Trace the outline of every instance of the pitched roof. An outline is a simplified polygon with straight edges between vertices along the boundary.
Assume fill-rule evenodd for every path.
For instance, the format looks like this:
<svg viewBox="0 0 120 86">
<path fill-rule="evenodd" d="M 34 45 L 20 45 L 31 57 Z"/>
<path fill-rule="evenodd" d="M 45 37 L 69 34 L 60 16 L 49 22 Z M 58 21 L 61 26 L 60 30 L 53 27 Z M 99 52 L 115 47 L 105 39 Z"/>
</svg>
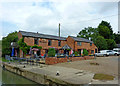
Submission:
<svg viewBox="0 0 120 86">
<path fill-rule="evenodd" d="M 57 36 L 44 34 L 32 32 L 20 31 L 18 32 L 22 32 L 20 33 L 24 36 L 30 37 L 43 38 L 51 39 L 62 40 L 66 40 L 66 38 L 65 37 L 61 37 Z"/>
<path fill-rule="evenodd" d="M 93 43 L 94 42 L 87 39 L 78 37 L 70 36 L 72 38 L 76 41 L 85 42 Z"/>
<path fill-rule="evenodd" d="M 67 45 L 65 45 L 60 49 L 71 49 L 71 47 L 66 44 Z"/>
</svg>

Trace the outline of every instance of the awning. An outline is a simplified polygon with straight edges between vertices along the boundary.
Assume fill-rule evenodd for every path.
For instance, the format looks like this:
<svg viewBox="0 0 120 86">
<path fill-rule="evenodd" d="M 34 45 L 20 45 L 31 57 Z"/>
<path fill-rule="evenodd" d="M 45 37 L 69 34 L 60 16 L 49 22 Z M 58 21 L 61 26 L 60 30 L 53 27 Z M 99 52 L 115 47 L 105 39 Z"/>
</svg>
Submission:
<svg viewBox="0 0 120 86">
<path fill-rule="evenodd" d="M 57 50 L 59 49 L 55 47 L 49 47 L 51 48 L 55 48 L 53 49 Z"/>
<path fill-rule="evenodd" d="M 35 48 L 33 48 L 32 51 L 39 51 L 39 49 Z"/>
<path fill-rule="evenodd" d="M 65 45 L 60 49 L 71 49 L 71 46 L 70 48 L 67 44 Z"/>
</svg>

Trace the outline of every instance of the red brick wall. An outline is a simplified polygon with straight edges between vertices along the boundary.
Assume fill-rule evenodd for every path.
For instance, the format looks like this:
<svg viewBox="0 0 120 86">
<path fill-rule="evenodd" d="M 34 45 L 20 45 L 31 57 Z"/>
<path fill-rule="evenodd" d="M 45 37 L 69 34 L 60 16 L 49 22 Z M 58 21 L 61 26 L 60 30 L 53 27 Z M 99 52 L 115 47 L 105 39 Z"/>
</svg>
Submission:
<svg viewBox="0 0 120 86">
<path fill-rule="evenodd" d="M 68 47 L 69 45 L 74 51 L 74 40 L 69 36 L 68 35 L 67 42 Z"/>
<path fill-rule="evenodd" d="M 77 40 L 75 43 L 75 51 L 77 51 L 79 49 L 84 49 L 89 50 L 89 54 L 91 54 L 91 49 L 92 51 L 93 49 L 95 54 L 95 49 L 97 49 L 97 48 L 94 44 L 93 42 L 91 47 L 90 44 L 90 43 L 85 42 L 81 42 L 81 46 L 77 45 Z"/>
<path fill-rule="evenodd" d="M 67 62 L 67 56 L 66 58 L 62 58 L 52 57 L 48 57 L 50 58 L 45 58 L 45 64 L 51 65 L 59 63 Z M 94 56 L 86 56 L 82 57 L 69 57 L 68 59 L 71 61 L 78 61 L 83 60 L 94 59 Z"/>
<path fill-rule="evenodd" d="M 51 65 L 54 64 L 60 63 L 67 62 L 67 58 L 62 58 L 52 57 L 48 57 L 50 58 L 45 58 L 45 64 Z"/>
<path fill-rule="evenodd" d="M 27 45 L 32 46 L 34 45 L 34 38 L 30 37 L 24 37 L 24 41 Z"/>
<path fill-rule="evenodd" d="M 77 41 L 75 41 L 69 36 L 67 39 L 67 43 L 73 50 L 78 51 L 78 49 L 84 49 L 89 50 L 89 54 L 91 54 L 91 50 L 94 50 L 94 54 L 95 53 L 95 49 L 97 49 L 97 48 L 94 44 L 93 42 L 91 47 L 90 44 L 91 43 L 81 42 L 81 46 L 77 45 Z"/>
<path fill-rule="evenodd" d="M 63 39 L 61 42 L 61 46 L 58 46 L 58 40 L 52 40 L 52 45 L 50 46 L 48 46 L 48 40 L 50 39 L 45 39 L 39 38 L 38 41 L 39 39 L 38 44 L 40 46 L 42 46 L 41 54 L 45 54 L 45 49 L 49 49 L 51 47 L 55 47 L 59 49 L 61 48 L 66 44 L 68 44 L 73 50 L 77 51 L 79 49 L 85 49 L 89 50 L 89 55 L 91 52 L 91 50 L 94 50 L 94 53 L 96 48 L 97 50 L 97 48 L 93 43 L 91 47 L 90 44 L 91 43 L 88 43 L 82 42 L 82 45 L 80 46 L 77 45 L 77 41 L 76 43 L 69 35 L 65 42 Z M 24 42 L 28 45 L 33 46 L 34 44 L 34 38 L 30 37 L 24 37 Z M 19 31 L 18 33 L 18 38 L 21 39 L 22 37 L 22 35 Z"/>
<path fill-rule="evenodd" d="M 22 35 L 19 31 L 18 33 L 18 39 L 21 39 L 22 37 Z"/>
<path fill-rule="evenodd" d="M 39 46 L 42 46 L 43 49 L 49 49 L 50 47 L 54 47 L 58 48 L 58 49 L 63 47 L 66 43 L 66 41 L 61 40 L 61 46 L 58 46 L 58 40 L 53 40 L 52 38 L 51 42 L 52 40 L 52 42 L 51 46 L 48 46 L 48 40 L 49 40 L 51 39 L 39 39 Z M 40 41 L 44 40 L 45 42 L 44 43 Z"/>
</svg>

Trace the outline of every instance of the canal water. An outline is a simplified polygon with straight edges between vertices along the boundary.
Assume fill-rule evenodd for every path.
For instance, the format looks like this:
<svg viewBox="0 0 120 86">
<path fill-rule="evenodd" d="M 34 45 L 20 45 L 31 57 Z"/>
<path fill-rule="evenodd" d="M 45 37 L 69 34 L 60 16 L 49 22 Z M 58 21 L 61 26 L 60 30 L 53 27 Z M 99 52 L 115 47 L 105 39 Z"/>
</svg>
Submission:
<svg viewBox="0 0 120 86">
<path fill-rule="evenodd" d="M 10 72 L 6 70 L 3 70 L 1 66 L 0 69 L 0 86 L 3 84 L 38 84 L 25 78 L 16 74 Z"/>
</svg>

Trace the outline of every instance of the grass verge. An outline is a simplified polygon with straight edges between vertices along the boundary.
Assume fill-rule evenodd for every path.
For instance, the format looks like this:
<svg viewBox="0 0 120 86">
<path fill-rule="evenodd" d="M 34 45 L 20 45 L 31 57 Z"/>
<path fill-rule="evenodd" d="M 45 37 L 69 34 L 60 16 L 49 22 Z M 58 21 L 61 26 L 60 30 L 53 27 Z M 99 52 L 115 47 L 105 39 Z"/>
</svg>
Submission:
<svg viewBox="0 0 120 86">
<path fill-rule="evenodd" d="M 8 59 L 7 61 L 4 57 L 0 57 L 0 61 L 5 62 L 9 62 L 9 61 Z M 11 62 L 16 62 L 16 60 L 11 60 L 13 61 L 10 61 Z"/>
<path fill-rule="evenodd" d="M 93 79 L 102 80 L 114 80 L 115 77 L 111 75 L 103 74 L 97 73 L 99 74 L 95 74 L 93 78 Z"/>
</svg>

